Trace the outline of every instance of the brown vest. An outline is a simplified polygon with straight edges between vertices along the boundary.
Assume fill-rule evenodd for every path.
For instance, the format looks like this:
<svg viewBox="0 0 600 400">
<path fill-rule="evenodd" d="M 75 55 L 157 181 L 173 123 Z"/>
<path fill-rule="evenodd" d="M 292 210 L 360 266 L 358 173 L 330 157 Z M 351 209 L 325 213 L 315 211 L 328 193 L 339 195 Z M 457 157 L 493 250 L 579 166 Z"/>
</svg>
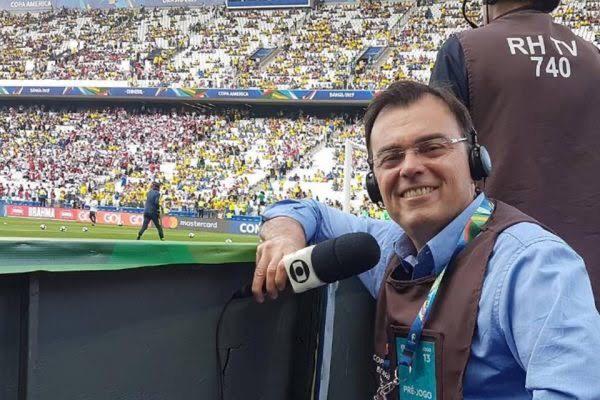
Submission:
<svg viewBox="0 0 600 400">
<path fill-rule="evenodd" d="M 437 400 L 455 400 L 463 398 L 463 377 L 470 354 L 470 349 L 476 326 L 478 306 L 487 265 L 497 238 L 500 232 L 513 225 L 522 222 L 539 223 L 515 208 L 498 201 L 492 216 L 479 235 L 462 250 L 450 264 L 441 284 L 430 316 L 424 327 L 422 339 L 435 342 L 436 350 Z M 397 365 L 394 337 L 398 334 L 405 337 L 417 314 L 424 302 L 435 279 L 435 275 L 412 281 L 395 280 L 391 275 L 398 265 L 394 257 L 385 272 L 383 282 L 379 292 L 375 324 L 375 359 L 380 378 L 384 376 L 381 372 L 382 360 L 387 359 L 392 367 Z M 391 399 L 399 398 L 396 389 L 386 398 Z"/>
<path fill-rule="evenodd" d="M 547 225 L 574 248 L 584 259 L 590 276 L 597 304 L 600 308 L 600 177 L 600 52 L 596 47 L 577 36 L 566 27 L 553 23 L 549 14 L 531 10 L 521 10 L 504 15 L 482 28 L 460 33 L 458 37 L 463 47 L 469 83 L 470 111 L 481 142 L 490 152 L 494 167 L 492 175 L 486 182 L 485 190 L 490 196 L 511 204 Z"/>
</svg>

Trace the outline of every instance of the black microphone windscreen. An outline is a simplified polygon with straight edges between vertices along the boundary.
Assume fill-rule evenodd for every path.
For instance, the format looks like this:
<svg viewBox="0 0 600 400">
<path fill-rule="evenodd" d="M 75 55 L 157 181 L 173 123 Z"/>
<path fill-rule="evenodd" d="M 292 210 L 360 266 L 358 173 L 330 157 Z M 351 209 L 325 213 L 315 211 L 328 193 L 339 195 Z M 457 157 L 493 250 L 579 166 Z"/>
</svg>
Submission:
<svg viewBox="0 0 600 400">
<path fill-rule="evenodd" d="M 373 236 L 367 233 L 361 232 L 344 234 L 337 238 L 333 239 L 317 244 L 313 250 L 311 257 L 312 265 L 316 274 L 321 281 L 330 283 L 360 274 L 372 268 L 379 262 L 380 256 L 380 248 L 377 242 Z"/>
</svg>

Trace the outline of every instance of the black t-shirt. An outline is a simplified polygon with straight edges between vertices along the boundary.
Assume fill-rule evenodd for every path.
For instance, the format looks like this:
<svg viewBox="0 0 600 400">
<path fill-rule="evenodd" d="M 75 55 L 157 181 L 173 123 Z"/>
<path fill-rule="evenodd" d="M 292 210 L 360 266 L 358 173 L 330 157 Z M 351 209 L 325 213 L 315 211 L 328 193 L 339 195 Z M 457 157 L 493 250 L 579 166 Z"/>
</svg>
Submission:
<svg viewBox="0 0 600 400">
<path fill-rule="evenodd" d="M 159 201 L 160 193 L 158 190 L 152 189 L 147 194 L 145 205 L 144 213 L 151 215 L 159 215 Z"/>
<path fill-rule="evenodd" d="M 450 89 L 461 102 L 469 109 L 470 104 L 469 99 L 468 79 L 464 55 L 461 43 L 455 35 L 451 35 L 442 46 L 438 52 L 436 62 L 432 71 L 429 84 L 432 86 L 441 86 Z"/>
</svg>

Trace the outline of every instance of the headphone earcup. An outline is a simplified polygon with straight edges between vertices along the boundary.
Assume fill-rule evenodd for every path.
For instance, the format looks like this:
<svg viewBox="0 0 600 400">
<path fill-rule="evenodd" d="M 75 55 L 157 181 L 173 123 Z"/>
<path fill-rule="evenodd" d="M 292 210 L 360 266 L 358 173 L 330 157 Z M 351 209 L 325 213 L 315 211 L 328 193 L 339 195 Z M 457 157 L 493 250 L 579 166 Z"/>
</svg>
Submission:
<svg viewBox="0 0 600 400">
<path fill-rule="evenodd" d="M 369 197 L 372 202 L 376 204 L 383 202 L 377 181 L 372 170 L 367 173 L 365 180 L 365 184 L 367 191 Z"/>
<path fill-rule="evenodd" d="M 474 144 L 471 149 L 469 156 L 469 164 L 472 180 L 477 181 L 489 177 L 491 173 L 492 169 L 491 159 L 487 150 L 484 146 L 480 146 L 479 144 Z"/>
</svg>

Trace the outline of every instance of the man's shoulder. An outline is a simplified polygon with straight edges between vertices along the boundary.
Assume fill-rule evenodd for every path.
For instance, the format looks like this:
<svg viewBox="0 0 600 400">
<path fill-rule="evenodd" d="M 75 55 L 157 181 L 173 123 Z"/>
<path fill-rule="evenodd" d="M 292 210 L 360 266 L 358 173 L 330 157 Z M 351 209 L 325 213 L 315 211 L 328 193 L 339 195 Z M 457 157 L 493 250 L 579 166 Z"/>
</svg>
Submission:
<svg viewBox="0 0 600 400">
<path fill-rule="evenodd" d="M 562 240 L 545 227 L 542 222 L 537 221 L 535 218 L 525 213 L 518 208 L 512 205 L 496 199 L 490 199 L 495 204 L 494 217 L 491 221 L 490 228 L 498 233 L 498 239 L 510 241 L 516 244 L 526 245 L 531 242 L 541 240 Z"/>
<path fill-rule="evenodd" d="M 473 29 L 469 29 L 457 32 L 453 34 L 463 47 L 473 41 L 478 41 L 485 40 L 489 37 L 502 36 L 506 36 L 506 31 L 503 27 L 496 24 L 489 24 Z"/>
<path fill-rule="evenodd" d="M 462 55 L 462 45 L 460 39 L 460 34 L 463 32 L 456 32 L 449 35 L 442 43 L 438 50 L 438 54 L 436 58 L 439 60 L 440 59 L 440 55 L 444 57 L 455 57 L 458 55 Z"/>
<path fill-rule="evenodd" d="M 487 266 L 486 279 L 488 286 L 494 290 L 497 297 L 507 287 L 512 288 L 513 284 L 520 287 L 530 285 L 534 282 L 554 279 L 559 276 L 563 279 L 579 279 L 585 275 L 585 263 L 581 256 L 562 239 L 538 224 L 531 222 L 521 222 L 507 228 L 498 235 L 490 258 Z M 517 293 L 512 289 L 506 292 L 513 296 Z M 506 283 L 513 280 L 515 283 Z"/>
<path fill-rule="evenodd" d="M 581 256 L 560 237 L 534 222 L 520 222 L 503 230 L 498 236 L 495 244 L 491 261 L 495 261 L 508 266 L 525 260 L 542 259 L 548 260 L 553 259 L 571 262 L 581 262 Z"/>
<path fill-rule="evenodd" d="M 569 252 L 575 253 L 565 241 L 546 227 L 540 222 L 516 208 L 500 201 L 496 201 L 496 209 L 494 214 L 497 220 L 490 228 L 494 231 L 498 232 L 494 247 L 494 258 L 505 255 L 513 260 L 518 254 L 532 252 L 545 252 L 563 248 Z"/>
<path fill-rule="evenodd" d="M 498 238 L 519 247 L 527 247 L 534 243 L 546 241 L 558 242 L 566 245 L 566 243 L 559 237 L 555 234 L 549 231 L 539 224 L 532 222 L 521 222 L 508 227 L 499 234 Z"/>
</svg>

